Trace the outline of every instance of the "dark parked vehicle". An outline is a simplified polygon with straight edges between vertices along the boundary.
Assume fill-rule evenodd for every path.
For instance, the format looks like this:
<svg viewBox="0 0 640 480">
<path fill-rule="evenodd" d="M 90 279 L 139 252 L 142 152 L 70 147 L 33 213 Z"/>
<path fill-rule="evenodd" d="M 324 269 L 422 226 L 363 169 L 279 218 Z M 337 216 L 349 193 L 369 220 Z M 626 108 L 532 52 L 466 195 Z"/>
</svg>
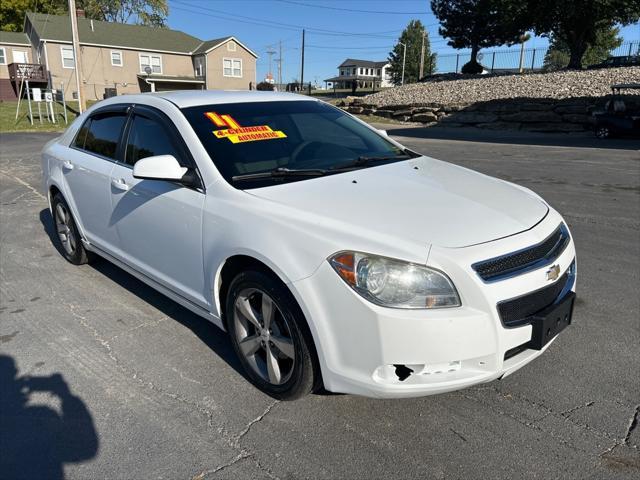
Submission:
<svg viewBox="0 0 640 480">
<path fill-rule="evenodd" d="M 622 136 L 635 136 L 640 137 L 640 96 L 635 100 L 623 97 L 621 92 L 625 90 L 635 91 L 640 93 L 640 83 L 634 83 L 630 84 L 620 84 L 612 85 L 613 97 L 607 101 L 603 111 L 594 111 L 595 123 L 595 135 L 599 138 L 606 138 L 617 135 Z"/>
<path fill-rule="evenodd" d="M 640 66 L 640 55 L 628 55 L 626 56 L 613 56 L 608 58 L 600 63 L 588 66 L 587 69 L 615 68 L 617 67 L 636 66 Z"/>
</svg>

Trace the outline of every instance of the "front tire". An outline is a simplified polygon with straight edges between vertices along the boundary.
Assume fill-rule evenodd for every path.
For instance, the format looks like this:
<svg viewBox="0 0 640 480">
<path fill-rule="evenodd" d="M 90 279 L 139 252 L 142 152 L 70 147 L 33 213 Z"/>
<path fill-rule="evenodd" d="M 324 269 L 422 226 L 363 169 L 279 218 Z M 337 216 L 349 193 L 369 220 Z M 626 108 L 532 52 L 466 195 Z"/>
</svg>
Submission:
<svg viewBox="0 0 640 480">
<path fill-rule="evenodd" d="M 301 310 L 287 287 L 277 277 L 258 271 L 246 271 L 237 275 L 231 283 L 228 292 L 225 311 L 227 326 L 234 349 L 246 374 L 253 384 L 269 395 L 280 400 L 293 400 L 304 396 L 316 389 L 320 380 L 320 374 L 312 338 Z"/>
<path fill-rule="evenodd" d="M 80 265 L 90 263 L 94 258 L 92 254 L 85 249 L 77 227 L 68 205 L 60 193 L 54 196 L 52 203 L 53 225 L 58 240 L 60 244 L 60 251 L 66 260 L 75 265 Z"/>
</svg>

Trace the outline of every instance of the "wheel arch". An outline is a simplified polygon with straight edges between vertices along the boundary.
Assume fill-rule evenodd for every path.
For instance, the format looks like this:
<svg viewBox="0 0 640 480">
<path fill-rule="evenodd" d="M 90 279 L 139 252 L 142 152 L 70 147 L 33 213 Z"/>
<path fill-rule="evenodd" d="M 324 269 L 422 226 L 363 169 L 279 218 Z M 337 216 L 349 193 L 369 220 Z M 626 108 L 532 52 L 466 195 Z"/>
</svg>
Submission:
<svg viewBox="0 0 640 480">
<path fill-rule="evenodd" d="M 263 272 L 280 280 L 286 286 L 289 282 L 278 269 L 272 267 L 264 261 L 246 253 L 237 253 L 225 259 L 220 265 L 216 271 L 214 282 L 214 301 L 225 329 L 227 329 L 226 320 L 224 313 L 224 303 L 230 284 L 235 276 L 244 271 L 252 269 Z"/>
<path fill-rule="evenodd" d="M 264 261 L 248 253 L 240 253 L 227 257 L 217 270 L 214 285 L 214 301 L 219 312 L 222 326 L 228 332 L 227 320 L 224 310 L 224 304 L 229 287 L 236 275 L 244 271 L 253 269 L 262 272 L 279 280 L 288 291 L 295 302 L 304 321 L 303 329 L 305 329 L 312 342 L 309 346 L 312 351 L 313 360 L 319 379 L 318 387 L 323 384 L 323 357 L 320 350 L 319 338 L 315 329 L 309 322 L 307 311 L 295 289 L 291 289 L 291 283 L 277 267 L 269 265 Z"/>
</svg>

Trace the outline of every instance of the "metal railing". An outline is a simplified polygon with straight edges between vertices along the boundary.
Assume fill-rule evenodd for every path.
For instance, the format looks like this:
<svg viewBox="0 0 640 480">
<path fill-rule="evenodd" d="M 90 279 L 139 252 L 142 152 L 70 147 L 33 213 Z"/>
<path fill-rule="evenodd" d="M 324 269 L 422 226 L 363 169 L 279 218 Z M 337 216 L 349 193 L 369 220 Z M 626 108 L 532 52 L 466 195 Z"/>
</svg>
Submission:
<svg viewBox="0 0 640 480">
<path fill-rule="evenodd" d="M 492 73 L 507 72 L 519 72 L 521 67 L 524 71 L 543 70 L 545 57 L 549 48 L 534 48 L 524 49 L 521 62 L 521 50 L 517 46 L 510 49 L 489 51 L 481 51 L 478 55 L 478 60 L 486 69 Z M 459 73 L 463 65 L 470 60 L 470 53 L 466 52 L 456 54 L 438 55 L 436 62 L 436 73 Z M 633 41 L 624 43 L 618 47 L 610 51 L 609 56 L 625 56 L 640 55 L 640 41 Z"/>
</svg>

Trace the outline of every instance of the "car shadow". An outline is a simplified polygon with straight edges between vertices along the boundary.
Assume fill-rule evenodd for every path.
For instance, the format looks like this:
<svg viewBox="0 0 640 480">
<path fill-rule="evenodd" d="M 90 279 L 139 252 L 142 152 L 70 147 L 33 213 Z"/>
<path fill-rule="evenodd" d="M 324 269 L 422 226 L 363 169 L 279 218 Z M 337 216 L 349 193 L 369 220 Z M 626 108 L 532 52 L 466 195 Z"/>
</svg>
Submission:
<svg viewBox="0 0 640 480">
<path fill-rule="evenodd" d="M 376 127 L 387 131 L 389 135 L 409 138 L 460 141 L 469 142 L 527 145 L 609 149 L 640 150 L 640 139 L 630 137 L 624 138 L 597 139 L 592 133 L 546 133 L 515 131 L 494 131 L 472 127 L 450 127 L 438 126 L 430 127 L 397 125 L 378 123 Z"/>
<path fill-rule="evenodd" d="M 97 271 L 142 300 L 156 308 L 168 317 L 178 322 L 190 330 L 211 350 L 242 376 L 247 379 L 245 374 L 226 333 L 213 324 L 175 302 L 109 261 L 99 258 L 89 266 Z M 62 248 L 53 227 L 52 217 L 48 209 L 43 209 L 40 213 L 40 220 L 45 231 L 58 251 L 62 256 Z"/>
<path fill-rule="evenodd" d="M 61 374 L 57 373 L 47 376 L 19 375 L 14 358 L 5 354 L 0 354 L 0 474 L 1 478 L 11 478 L 64 480 L 64 464 L 85 462 L 95 457 L 99 449 L 99 441 L 92 417 L 84 402 L 72 392 Z M 48 399 L 56 399 L 60 408 L 55 408 L 39 403 L 33 393 L 46 395 Z"/>
</svg>

